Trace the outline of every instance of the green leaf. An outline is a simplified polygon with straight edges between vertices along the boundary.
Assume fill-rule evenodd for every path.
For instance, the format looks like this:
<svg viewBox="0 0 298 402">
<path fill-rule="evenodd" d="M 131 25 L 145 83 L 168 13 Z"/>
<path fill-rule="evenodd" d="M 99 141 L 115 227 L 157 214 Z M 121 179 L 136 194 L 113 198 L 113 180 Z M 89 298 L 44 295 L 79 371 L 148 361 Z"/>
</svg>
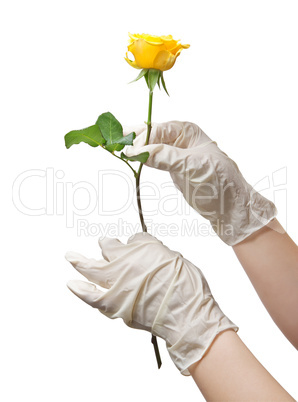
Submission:
<svg viewBox="0 0 298 402">
<path fill-rule="evenodd" d="M 159 70 L 153 69 L 149 69 L 148 76 L 148 86 L 150 91 L 153 91 L 155 86 L 158 81 L 160 74 L 161 76 L 161 71 Z"/>
<path fill-rule="evenodd" d="M 79 144 L 80 142 L 84 142 L 88 144 L 93 147 L 98 147 L 96 146 L 102 145 L 106 142 L 101 133 L 99 128 L 96 124 L 92 126 L 79 130 L 75 130 L 70 132 L 66 134 L 64 138 L 65 140 L 65 145 L 67 149 L 71 147 L 71 146 L 75 144 Z"/>
<path fill-rule="evenodd" d="M 130 83 L 136 82 L 137 81 L 147 74 L 148 70 L 149 69 L 142 69 L 141 71 L 135 80 L 131 81 Z"/>
<path fill-rule="evenodd" d="M 125 136 L 124 136 L 120 139 L 119 139 L 117 143 L 125 146 L 126 145 L 133 145 L 133 141 L 136 137 L 136 136 L 135 132 L 131 132 L 131 133 Z"/>
<path fill-rule="evenodd" d="M 168 96 L 170 96 L 167 90 L 164 79 L 163 74 L 163 72 L 161 72 L 161 79 L 162 85 L 164 89 Z"/>
<path fill-rule="evenodd" d="M 106 141 L 104 148 L 111 152 L 118 151 L 123 149 L 125 145 L 132 145 L 133 141 L 135 137 L 135 133 L 131 133 L 124 137 L 123 134 L 123 130 L 122 126 L 118 120 L 109 112 L 100 115 L 97 120 L 96 124 L 99 128 L 101 132 L 103 137 Z"/>
<path fill-rule="evenodd" d="M 137 155 L 136 155 L 129 157 L 122 152 L 121 153 L 121 158 L 124 159 L 131 161 L 139 161 L 137 162 L 145 163 L 147 160 L 149 156 L 149 152 L 144 152 Z"/>
</svg>

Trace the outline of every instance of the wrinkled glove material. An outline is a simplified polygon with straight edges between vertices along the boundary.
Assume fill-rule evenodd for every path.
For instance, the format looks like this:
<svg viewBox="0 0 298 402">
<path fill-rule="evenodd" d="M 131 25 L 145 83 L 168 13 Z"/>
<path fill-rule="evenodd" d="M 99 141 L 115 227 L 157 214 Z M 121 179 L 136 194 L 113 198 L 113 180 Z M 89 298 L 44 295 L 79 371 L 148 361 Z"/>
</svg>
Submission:
<svg viewBox="0 0 298 402">
<path fill-rule="evenodd" d="M 125 151 L 128 156 L 132 156 L 142 152 L 149 152 L 149 157 L 145 165 L 169 172 L 174 184 L 182 193 L 187 203 L 204 217 L 209 220 L 214 230 L 225 243 L 231 246 L 235 245 L 266 225 L 277 215 L 277 210 L 273 203 L 254 190 L 252 186 L 247 183 L 235 162 L 231 159 L 195 124 L 188 122 L 171 121 L 166 123 L 153 124 L 149 144 L 144 147 L 147 131 L 146 125 L 128 129 L 136 131 L 137 136 L 133 146 L 129 146 Z"/>
<path fill-rule="evenodd" d="M 238 330 L 237 326 L 225 316 L 214 299 L 204 276 L 200 270 L 178 252 L 171 250 L 160 241 L 147 233 L 137 233 L 124 244 L 116 239 L 106 238 L 99 242 L 104 260 L 89 259 L 77 253 L 70 252 L 65 256 L 77 270 L 87 278 L 90 282 L 74 280 L 68 283 L 69 289 L 81 299 L 111 319 L 122 318 L 129 327 L 145 330 L 165 340 L 168 351 L 172 360 L 183 375 L 190 375 L 188 367 L 202 358 L 218 334 L 229 329 Z M 103 287 L 105 291 L 100 290 L 96 285 Z"/>
</svg>

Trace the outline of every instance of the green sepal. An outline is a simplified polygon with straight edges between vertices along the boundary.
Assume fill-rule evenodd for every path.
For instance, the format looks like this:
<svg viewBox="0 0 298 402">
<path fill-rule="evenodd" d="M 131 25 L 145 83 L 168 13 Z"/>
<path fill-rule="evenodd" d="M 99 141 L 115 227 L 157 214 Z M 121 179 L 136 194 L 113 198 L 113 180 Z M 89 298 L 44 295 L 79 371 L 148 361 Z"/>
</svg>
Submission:
<svg viewBox="0 0 298 402">
<path fill-rule="evenodd" d="M 143 163 L 145 163 L 147 160 L 149 156 L 149 152 L 144 152 L 137 155 L 132 156 L 130 157 L 126 155 L 122 152 L 121 153 L 121 158 L 124 159 L 131 161 L 137 161 Z"/>
<path fill-rule="evenodd" d="M 140 73 L 139 74 L 136 79 L 128 83 L 132 83 L 137 81 L 147 74 L 148 70 L 149 69 L 142 69 Z"/>
<path fill-rule="evenodd" d="M 131 81 L 131 83 L 137 81 L 143 77 L 145 78 L 148 89 L 149 89 L 152 93 L 157 83 L 159 89 L 161 89 L 161 85 L 159 84 L 162 84 L 163 88 L 167 94 L 169 96 L 170 96 L 167 90 L 165 82 L 163 75 L 163 71 L 155 69 L 142 69 L 141 71 L 135 80 Z"/>
<path fill-rule="evenodd" d="M 163 76 L 163 72 L 161 72 L 161 76 L 160 74 L 162 85 L 163 87 L 168 96 L 170 96 L 167 90 L 165 83 L 165 81 Z"/>
<path fill-rule="evenodd" d="M 126 136 L 123 136 L 123 130 L 122 126 L 118 120 L 109 112 L 100 115 L 97 120 L 96 123 L 100 130 L 102 135 L 106 142 L 104 145 L 105 149 L 110 152 L 119 151 L 123 149 L 125 145 L 132 145 L 134 139 L 136 135 L 132 132 Z"/>
<path fill-rule="evenodd" d="M 162 71 L 159 75 L 157 83 L 159 88 L 160 89 L 161 89 L 160 84 L 161 77 L 162 75 Z"/>
<path fill-rule="evenodd" d="M 153 69 L 149 69 L 148 74 L 148 80 L 147 84 L 150 91 L 153 92 L 154 88 L 157 83 L 162 72 L 159 70 Z"/>
<path fill-rule="evenodd" d="M 104 137 L 103 137 L 99 128 L 97 125 L 95 125 L 79 130 L 74 130 L 66 134 L 64 138 L 65 140 L 65 145 L 68 150 L 72 145 L 77 144 L 81 143 L 79 142 L 84 142 L 88 144 L 93 147 L 102 146 L 104 145 L 106 141 Z"/>
<path fill-rule="evenodd" d="M 147 74 L 144 75 L 145 80 L 148 88 L 149 88 L 149 84 L 148 75 L 148 71 Z"/>
</svg>

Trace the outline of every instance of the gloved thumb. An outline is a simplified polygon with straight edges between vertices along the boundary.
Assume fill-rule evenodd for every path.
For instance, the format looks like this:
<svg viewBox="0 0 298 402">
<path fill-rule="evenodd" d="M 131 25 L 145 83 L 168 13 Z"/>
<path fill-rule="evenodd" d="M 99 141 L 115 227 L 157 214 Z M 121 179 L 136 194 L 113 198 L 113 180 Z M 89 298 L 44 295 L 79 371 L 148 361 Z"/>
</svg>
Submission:
<svg viewBox="0 0 298 402">
<path fill-rule="evenodd" d="M 136 136 L 138 137 L 141 133 L 145 132 L 146 134 L 147 129 L 147 125 L 144 123 L 142 124 L 131 126 L 123 126 L 123 135 L 125 136 L 131 133 L 131 132 L 135 132 Z"/>
<path fill-rule="evenodd" d="M 67 287 L 77 296 L 82 300 L 91 306 L 100 309 L 102 306 L 105 293 L 101 291 L 92 283 L 79 280 L 71 280 L 67 283 Z"/>
<path fill-rule="evenodd" d="M 184 168 L 185 160 L 185 154 L 187 153 L 187 149 L 183 149 L 174 147 L 170 145 L 164 144 L 151 144 L 144 146 L 139 146 L 137 143 L 136 145 L 127 147 L 125 151 L 126 155 L 130 157 L 145 152 L 149 152 L 149 156 L 145 164 L 148 166 L 161 170 L 170 171 L 179 171 Z"/>
</svg>

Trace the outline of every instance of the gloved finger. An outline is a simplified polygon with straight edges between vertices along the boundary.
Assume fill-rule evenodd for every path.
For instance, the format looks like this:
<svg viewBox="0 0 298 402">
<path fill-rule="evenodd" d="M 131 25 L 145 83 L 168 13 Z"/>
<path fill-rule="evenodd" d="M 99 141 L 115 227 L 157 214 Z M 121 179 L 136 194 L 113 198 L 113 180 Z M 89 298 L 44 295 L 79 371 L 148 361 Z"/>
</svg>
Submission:
<svg viewBox="0 0 298 402">
<path fill-rule="evenodd" d="M 150 135 L 149 144 L 161 144 L 174 145 L 178 138 L 180 137 L 184 130 L 184 123 L 177 121 L 168 121 L 170 122 L 158 123 L 153 123 L 151 133 Z"/>
<path fill-rule="evenodd" d="M 136 136 L 138 136 L 142 133 L 147 131 L 147 125 L 143 123 L 143 124 L 136 125 L 132 126 L 123 126 L 123 135 L 125 136 L 131 133 L 131 132 L 135 132 Z"/>
<path fill-rule="evenodd" d="M 151 242 L 152 243 L 160 243 L 158 244 L 162 243 L 155 237 L 146 232 L 140 232 L 133 235 L 128 239 L 127 244 L 131 244 L 134 243 L 134 244 L 138 243 L 140 244 L 145 243 L 147 244 Z"/>
<path fill-rule="evenodd" d="M 96 308 L 106 310 L 106 306 L 104 300 L 105 293 L 98 289 L 94 284 L 87 282 L 76 280 L 72 280 L 67 283 L 68 288 L 77 296 L 82 300 L 91 306 Z"/>
<path fill-rule="evenodd" d="M 180 122 L 172 121 L 173 122 L 161 123 L 153 123 L 149 141 L 149 145 L 154 144 L 164 144 L 177 146 L 179 147 L 181 145 L 178 140 L 179 136 L 184 132 L 184 124 Z M 144 147 L 146 142 L 147 134 L 147 129 L 145 129 L 139 133 L 135 139 L 132 146 L 126 146 L 124 152 L 129 157 L 137 155 L 143 152 L 149 152 L 149 150 Z M 148 161 L 147 161 L 146 165 L 150 165 Z M 184 148 L 188 148 L 185 145 Z"/>
<path fill-rule="evenodd" d="M 141 147 L 145 145 L 146 140 L 147 136 L 147 131 L 144 131 L 141 133 L 134 139 L 133 144 L 132 146 L 127 146 L 127 148 L 135 148 L 133 149 L 137 150 Z"/>
<path fill-rule="evenodd" d="M 78 253 L 72 252 L 67 252 L 65 257 L 73 266 L 76 270 L 84 276 L 88 280 L 108 289 L 112 286 L 113 282 L 111 278 L 111 271 L 108 267 L 108 262 L 105 260 L 101 260 L 89 259 Z"/>
<path fill-rule="evenodd" d="M 122 256 L 126 254 L 125 244 L 124 244 L 118 240 L 118 239 L 105 237 L 105 238 L 99 240 L 98 242 L 100 247 L 102 251 L 102 254 L 106 261 L 111 262 Z"/>
<path fill-rule="evenodd" d="M 133 144 L 132 146 L 125 146 L 124 150 L 123 151 L 125 155 L 130 156 L 134 156 L 139 154 L 142 147 L 144 147 L 146 140 L 146 132 L 144 132 L 142 133 L 134 139 Z"/>
<path fill-rule="evenodd" d="M 184 124 L 180 122 L 173 121 L 165 123 L 154 123 L 153 122 L 149 140 L 149 144 L 162 144 L 160 143 L 171 145 L 175 144 L 177 141 L 177 139 L 183 131 Z M 139 153 L 139 149 L 144 146 L 146 141 L 147 135 L 147 129 L 145 126 L 144 129 L 136 132 L 137 136 L 133 142 L 133 146 L 129 146 L 125 149 L 125 153 L 129 156 L 135 155 Z"/>
<path fill-rule="evenodd" d="M 180 148 L 192 148 L 208 142 L 208 143 L 212 141 L 203 131 L 199 126 L 190 122 L 171 121 L 164 123 L 159 123 L 153 124 L 152 130 L 150 136 L 149 144 L 154 143 L 156 144 L 159 143 L 170 145 Z"/>
<path fill-rule="evenodd" d="M 162 257 L 164 263 L 165 258 L 172 259 L 175 257 L 179 256 L 183 258 L 182 254 L 175 250 L 171 250 L 166 246 L 160 240 L 146 232 L 140 232 L 135 234 L 128 239 L 127 244 L 132 244 L 136 250 L 136 246 L 145 246 L 148 248 L 145 250 L 150 250 L 150 247 L 155 247 L 151 249 L 155 251 L 154 257 L 155 259 L 154 261 L 158 266 L 159 262 L 159 258 Z M 148 246 L 151 244 L 152 246 Z M 144 252 L 147 253 L 147 251 Z"/>
<path fill-rule="evenodd" d="M 170 145 L 164 144 L 151 144 L 139 148 L 137 153 L 149 152 L 149 156 L 145 164 L 148 166 L 156 168 L 162 170 L 170 171 L 175 170 L 181 170 L 182 171 L 185 166 L 186 161 L 186 157 L 188 154 L 188 150 L 174 147 Z M 129 147 L 126 151 L 127 156 L 133 156 L 134 147 Z"/>
<path fill-rule="evenodd" d="M 173 144 L 181 134 L 184 130 L 184 126 L 188 124 L 177 121 L 168 121 L 170 122 L 156 123 L 152 123 L 152 125 L 149 143 L 153 143 L 158 144 L 158 143 Z M 127 135 L 132 132 L 135 132 L 137 137 L 135 140 L 134 145 L 137 140 L 139 136 L 146 137 L 147 133 L 147 124 L 139 124 L 141 125 L 129 126 L 123 126 L 123 136 Z M 190 125 L 195 126 L 194 124 L 190 123 Z"/>
</svg>

